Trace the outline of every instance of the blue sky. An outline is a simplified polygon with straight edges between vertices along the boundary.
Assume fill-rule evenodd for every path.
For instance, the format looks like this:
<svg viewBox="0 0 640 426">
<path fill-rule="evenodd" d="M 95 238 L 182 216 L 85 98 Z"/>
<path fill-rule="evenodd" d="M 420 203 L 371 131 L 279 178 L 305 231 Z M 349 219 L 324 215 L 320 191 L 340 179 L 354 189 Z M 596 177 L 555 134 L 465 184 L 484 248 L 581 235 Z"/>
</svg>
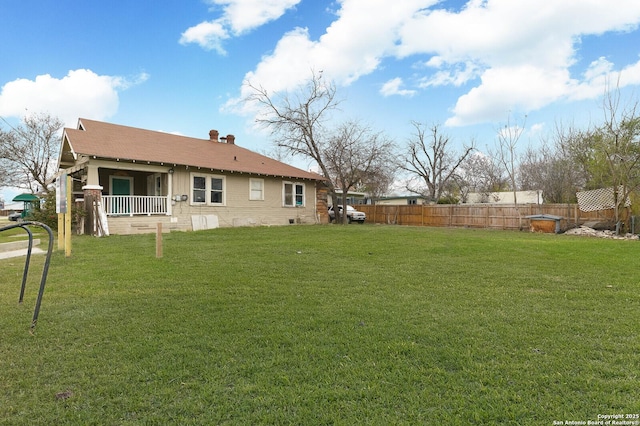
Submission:
<svg viewBox="0 0 640 426">
<path fill-rule="evenodd" d="M 603 116 L 599 102 L 608 85 L 615 85 L 618 80 L 625 96 L 635 100 L 640 93 L 640 3 L 636 0 L 444 0 L 231 0 L 131 1 L 59 0 L 55 2 L 31 0 L 1 0 L 0 40 L 0 116 L 14 123 L 27 112 L 47 111 L 62 118 L 68 127 L 75 127 L 79 117 L 205 138 L 211 128 L 236 135 L 238 145 L 261 152 L 270 150 L 270 135 L 255 128 L 251 108 L 239 101 L 247 95 L 243 81 L 248 79 L 273 91 L 291 90 L 303 83 L 313 68 L 336 82 L 342 103 L 339 119 L 359 119 L 403 144 L 412 134 L 411 121 L 438 123 L 461 145 L 474 137 L 480 150 L 495 143 L 495 131 L 509 119 L 522 120 L 526 114 L 526 140 L 534 144 L 560 121 L 585 125 Z M 8 202 L 13 193 L 6 189 L 0 193 Z"/>
</svg>

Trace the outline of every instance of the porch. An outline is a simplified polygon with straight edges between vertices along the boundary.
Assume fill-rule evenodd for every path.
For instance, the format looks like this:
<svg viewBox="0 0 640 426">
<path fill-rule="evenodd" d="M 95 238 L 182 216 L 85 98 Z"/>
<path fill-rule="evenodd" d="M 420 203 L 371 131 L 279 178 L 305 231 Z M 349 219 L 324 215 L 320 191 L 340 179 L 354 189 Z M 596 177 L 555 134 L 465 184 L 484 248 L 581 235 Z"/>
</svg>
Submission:
<svg viewBox="0 0 640 426">
<path fill-rule="evenodd" d="M 155 228 L 158 222 L 167 223 L 166 229 L 171 229 L 172 209 L 172 170 L 166 167 L 147 164 L 137 164 L 92 160 L 70 170 L 74 181 L 74 192 L 81 195 L 84 201 L 85 219 L 82 227 L 85 234 L 97 235 L 113 233 L 123 234 L 149 232 L 151 222 Z"/>
<path fill-rule="evenodd" d="M 170 198 L 172 182 L 171 173 L 165 169 L 155 166 L 135 164 L 106 164 L 98 163 L 97 176 L 99 184 L 102 188 L 102 207 L 107 216 L 138 216 L 171 215 L 171 202 Z M 91 178 L 91 174 L 89 169 L 89 182 L 96 180 Z"/>
</svg>

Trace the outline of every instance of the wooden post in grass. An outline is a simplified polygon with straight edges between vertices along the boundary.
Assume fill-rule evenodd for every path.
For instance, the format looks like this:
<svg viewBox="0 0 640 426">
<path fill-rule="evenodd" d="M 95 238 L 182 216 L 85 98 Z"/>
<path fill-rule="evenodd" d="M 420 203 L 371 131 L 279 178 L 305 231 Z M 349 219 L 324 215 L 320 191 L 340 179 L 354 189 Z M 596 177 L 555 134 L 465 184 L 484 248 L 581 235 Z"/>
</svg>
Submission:
<svg viewBox="0 0 640 426">
<path fill-rule="evenodd" d="M 64 214 L 62 213 L 58 213 L 58 250 L 64 250 L 65 243 L 64 232 Z"/>
<path fill-rule="evenodd" d="M 156 258 L 162 258 L 163 254 L 162 245 L 162 223 L 158 221 L 157 225 L 156 240 Z"/>
<path fill-rule="evenodd" d="M 71 257 L 71 235 L 72 201 L 72 180 L 71 176 L 67 175 L 66 177 L 67 181 L 66 190 L 66 207 L 67 205 L 65 216 L 65 257 Z"/>
</svg>

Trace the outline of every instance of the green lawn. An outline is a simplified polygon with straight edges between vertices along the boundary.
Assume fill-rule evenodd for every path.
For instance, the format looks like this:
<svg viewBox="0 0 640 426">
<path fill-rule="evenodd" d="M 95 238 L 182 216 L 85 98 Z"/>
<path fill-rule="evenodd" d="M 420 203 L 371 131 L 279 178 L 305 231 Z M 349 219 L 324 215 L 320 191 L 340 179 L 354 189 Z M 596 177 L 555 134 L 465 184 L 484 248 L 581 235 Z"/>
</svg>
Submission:
<svg viewBox="0 0 640 426">
<path fill-rule="evenodd" d="M 640 282 L 638 242 L 484 230 L 334 225 L 228 229 L 164 235 L 164 258 L 155 258 L 155 236 L 74 237 L 72 258 L 55 253 L 35 335 L 28 333 L 44 256 L 34 259 L 24 305 L 17 304 L 24 258 L 0 260 L 0 425 L 118 424 L 294 424 L 299 425 L 408 424 L 456 425 L 479 424 L 550 425 L 554 422 L 596 420 L 598 414 L 640 414 Z"/>
<path fill-rule="evenodd" d="M 15 228 L 7 230 L 0 232 L 0 244 L 3 243 L 12 242 L 22 240 L 28 240 L 28 234 L 24 229 L 20 228 Z M 47 232 L 43 228 L 39 227 L 31 227 L 32 234 L 34 239 L 39 239 L 44 243 L 48 237 Z M 10 221 L 5 218 L 0 218 L 0 228 L 2 228 L 17 224 L 17 222 Z"/>
</svg>

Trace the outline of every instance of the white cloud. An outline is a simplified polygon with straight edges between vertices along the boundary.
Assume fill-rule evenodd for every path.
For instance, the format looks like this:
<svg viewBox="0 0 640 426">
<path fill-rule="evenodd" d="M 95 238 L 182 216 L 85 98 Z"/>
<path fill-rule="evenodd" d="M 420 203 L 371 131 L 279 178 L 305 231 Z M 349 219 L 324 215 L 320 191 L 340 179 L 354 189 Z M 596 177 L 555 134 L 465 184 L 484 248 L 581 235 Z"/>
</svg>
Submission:
<svg viewBox="0 0 640 426">
<path fill-rule="evenodd" d="M 620 72 L 620 87 L 626 87 L 632 85 L 640 85 L 640 61 L 636 62 L 623 68 Z"/>
<path fill-rule="evenodd" d="M 570 88 L 570 92 L 568 96 L 569 100 L 580 100 L 596 98 L 603 95 L 608 91 L 615 89 L 616 87 L 621 89 L 628 86 L 640 84 L 640 61 L 625 67 L 619 71 L 615 71 L 614 64 L 603 57 L 601 57 L 597 60 L 592 62 L 584 73 L 582 81 L 574 81 Z"/>
<path fill-rule="evenodd" d="M 536 136 L 538 137 L 543 134 L 543 132 L 545 129 L 545 123 L 536 123 L 532 125 L 531 124 L 529 131 L 529 132 L 532 137 Z"/>
<path fill-rule="evenodd" d="M 529 65 L 522 65 L 511 67 L 499 67 L 486 70 L 481 77 L 481 84 L 459 98 L 453 110 L 454 115 L 444 123 L 449 126 L 456 126 L 504 119 L 510 111 L 515 110 L 526 112 L 540 108 L 550 103 L 567 93 L 567 85 L 569 81 L 569 74 L 567 70 L 550 70 Z"/>
<path fill-rule="evenodd" d="M 458 87 L 463 85 L 474 78 L 478 77 L 480 69 L 473 63 L 468 61 L 467 62 L 454 65 L 450 67 L 446 70 L 438 71 L 434 74 L 423 78 L 418 86 L 423 89 L 433 86 L 434 87 L 439 86 L 452 85 Z M 438 60 L 427 63 L 432 65 L 438 63 Z"/>
<path fill-rule="evenodd" d="M 222 16 L 212 21 L 206 21 L 189 28 L 181 35 L 180 44 L 196 43 L 206 50 L 214 50 L 221 54 L 226 53 L 223 47 L 223 41 L 233 36 L 237 36 L 255 29 L 269 22 L 279 18 L 288 10 L 296 6 L 302 0 L 209 0 L 210 4 L 222 7 L 223 11 Z"/>
<path fill-rule="evenodd" d="M 107 118 L 113 115 L 117 112 L 119 102 L 118 91 L 146 81 L 148 75 L 143 73 L 132 79 L 127 79 L 122 77 L 99 75 L 90 70 L 80 69 L 69 71 L 65 77 L 58 79 L 48 74 L 38 76 L 33 80 L 19 79 L 6 83 L 0 91 L 0 116 L 22 118 L 26 113 L 47 112 L 60 118 L 68 126 L 75 126 L 79 117 L 93 118 L 99 120 Z"/>
<path fill-rule="evenodd" d="M 280 17 L 288 10 L 296 6 L 302 0 L 213 0 L 213 4 L 224 5 L 225 9 L 224 17 L 232 29 L 234 34 L 240 34 L 251 30 Z"/>
<path fill-rule="evenodd" d="M 452 115 L 446 124 L 458 126 L 503 119 L 510 110 L 530 112 L 560 100 L 582 99 L 602 95 L 602 81 L 607 80 L 617 67 L 603 60 L 596 62 L 582 75 L 573 75 L 574 67 L 578 62 L 581 37 L 588 35 L 600 35 L 606 32 L 635 30 L 640 23 L 640 2 L 633 0 L 592 1 L 560 0 L 541 2 L 537 0 L 470 0 L 458 11 L 444 9 L 439 0 L 337 0 L 336 19 L 318 39 L 311 39 L 307 29 L 299 28 L 285 33 L 273 50 L 244 78 L 273 92 L 295 89 L 310 77 L 310 69 L 323 70 L 325 76 L 342 85 L 349 85 L 363 76 L 385 68 L 389 61 L 415 57 L 425 65 L 422 76 L 414 75 L 415 86 L 407 86 L 407 81 L 392 79 L 383 83 L 381 95 L 400 94 L 408 95 L 439 86 L 454 86 L 465 91 L 451 107 Z M 640 84 L 640 62 L 622 69 L 621 80 L 626 84 Z M 231 100 L 228 105 L 234 105 L 249 94 L 247 87 L 243 87 L 239 98 Z M 215 4 L 226 4 L 229 13 L 231 1 L 216 0 Z"/>
<path fill-rule="evenodd" d="M 322 70 L 326 78 L 334 80 L 339 84 L 347 85 L 378 69 L 382 60 L 393 52 L 399 26 L 413 15 L 416 9 L 434 4 L 438 0 L 406 0 L 394 3 L 394 7 L 390 9 L 388 0 L 339 0 L 341 7 L 337 13 L 338 19 L 331 24 L 323 35 L 316 41 L 310 40 L 308 29 L 298 28 L 284 35 L 278 43 L 272 54 L 265 56 L 255 69 L 245 75 L 245 80 L 257 86 L 261 85 L 273 92 L 291 90 L 298 87 L 309 78 L 312 70 L 318 71 Z M 227 107 L 237 106 L 239 101 L 250 95 L 250 91 L 246 86 L 241 89 L 241 96 L 228 102 Z"/>
<path fill-rule="evenodd" d="M 381 94 L 386 97 L 394 95 L 407 96 L 412 96 L 417 92 L 414 90 L 401 89 L 403 84 L 403 80 L 399 77 L 388 81 L 384 83 L 380 91 Z"/>
<path fill-rule="evenodd" d="M 465 8 L 459 12 L 426 9 L 419 12 L 402 27 L 397 52 L 398 57 L 413 55 L 432 55 L 426 64 L 439 70 L 424 79 L 423 86 L 470 84 L 476 76 L 481 75 L 480 83 L 459 98 L 453 110 L 454 115 L 446 123 L 450 125 L 463 125 L 498 120 L 510 110 L 516 108 L 528 111 L 538 109 L 562 98 L 582 98 L 598 96 L 603 93 L 601 81 L 607 64 L 603 62 L 596 64 L 578 81 L 570 75 L 570 67 L 575 64 L 580 37 L 587 34 L 596 35 L 609 31 L 625 31 L 636 27 L 640 21 L 640 3 L 632 0 L 622 0 L 606 2 L 582 2 L 569 0 L 549 2 L 540 2 L 536 0 L 477 0 L 468 2 Z M 459 73 L 462 63 L 473 72 Z M 635 76 L 637 71 L 633 67 L 627 73 Z"/>
<path fill-rule="evenodd" d="M 203 22 L 186 30 L 181 36 L 180 43 L 183 44 L 195 43 L 207 50 L 215 50 L 220 54 L 226 54 L 226 52 L 222 46 L 222 41 L 230 37 L 227 31 L 221 22 L 211 21 L 213 22 Z"/>
</svg>

